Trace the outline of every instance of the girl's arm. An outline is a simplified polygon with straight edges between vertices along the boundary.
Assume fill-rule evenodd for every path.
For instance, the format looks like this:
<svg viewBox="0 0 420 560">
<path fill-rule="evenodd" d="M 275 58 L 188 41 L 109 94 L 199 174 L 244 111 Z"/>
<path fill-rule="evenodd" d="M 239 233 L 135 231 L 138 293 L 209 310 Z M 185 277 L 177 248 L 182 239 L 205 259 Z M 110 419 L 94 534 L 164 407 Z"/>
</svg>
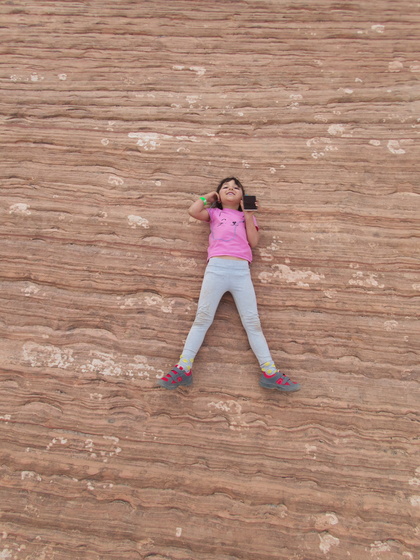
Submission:
<svg viewBox="0 0 420 560">
<path fill-rule="evenodd" d="M 259 232 L 255 225 L 253 217 L 254 213 L 249 211 L 244 211 L 245 220 L 246 232 L 249 245 L 253 248 L 257 246 L 259 239 Z"/>
<path fill-rule="evenodd" d="M 190 216 L 198 220 L 205 221 L 209 221 L 210 219 L 209 213 L 205 207 L 205 204 L 201 197 L 189 207 L 188 212 Z M 214 191 L 203 196 L 209 205 L 218 200 L 218 194 Z"/>
<path fill-rule="evenodd" d="M 250 211 L 244 211 L 243 199 L 241 202 L 241 207 L 245 217 L 245 223 L 248 242 L 252 249 L 257 246 L 259 239 L 259 232 L 255 224 L 254 219 L 254 212 Z M 258 207 L 258 202 L 256 202 L 256 206 Z"/>
</svg>

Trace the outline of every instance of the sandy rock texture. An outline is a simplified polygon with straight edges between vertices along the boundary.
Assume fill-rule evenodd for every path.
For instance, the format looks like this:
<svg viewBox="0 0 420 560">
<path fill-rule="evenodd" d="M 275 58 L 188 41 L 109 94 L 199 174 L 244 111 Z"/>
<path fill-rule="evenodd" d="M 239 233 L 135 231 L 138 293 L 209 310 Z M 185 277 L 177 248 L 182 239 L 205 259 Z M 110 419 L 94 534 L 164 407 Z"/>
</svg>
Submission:
<svg viewBox="0 0 420 560">
<path fill-rule="evenodd" d="M 75 560 L 418 560 L 420 537 L 419 374 L 419 252 L 420 2 L 412 0 L 333 1 L 329 0 L 153 0 L 6 0 L 0 3 L 1 46 L 0 363 L 0 558 L 11 560 Z M 263 327 L 277 364 L 304 386 L 296 395 L 274 394 L 257 386 L 259 371 L 230 296 L 225 296 L 194 367 L 194 386 L 169 393 L 155 384 L 176 362 L 195 313 L 206 257 L 207 225 L 190 219 L 186 211 L 191 202 L 233 173 L 260 202 L 261 239 L 252 268 Z"/>
</svg>

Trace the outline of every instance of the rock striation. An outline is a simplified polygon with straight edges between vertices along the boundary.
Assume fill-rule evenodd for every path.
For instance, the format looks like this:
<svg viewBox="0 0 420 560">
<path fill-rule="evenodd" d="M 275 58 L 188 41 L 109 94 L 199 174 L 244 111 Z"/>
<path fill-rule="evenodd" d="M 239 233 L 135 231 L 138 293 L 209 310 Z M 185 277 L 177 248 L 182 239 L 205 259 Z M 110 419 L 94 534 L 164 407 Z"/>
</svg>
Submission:
<svg viewBox="0 0 420 560">
<path fill-rule="evenodd" d="M 274 0 L 190 1 L 8 0 L 0 5 L 2 36 L 0 120 L 1 131 L 0 278 L 0 515 L 0 558 L 15 560 L 321 560 L 416 560 L 419 556 L 420 467 L 419 444 L 419 142 L 420 12 L 417 0 L 354 2 Z M 207 226 L 189 218 L 186 209 L 197 196 L 215 188 L 221 178 L 238 175 L 250 193 L 259 196 L 261 239 L 252 268 L 263 328 L 277 363 L 304 387 L 294 395 L 274 394 L 258 387 L 258 368 L 230 296 L 226 294 L 195 363 L 193 387 L 172 392 L 158 388 L 155 380 L 175 364 L 193 319 L 206 259 Z"/>
</svg>

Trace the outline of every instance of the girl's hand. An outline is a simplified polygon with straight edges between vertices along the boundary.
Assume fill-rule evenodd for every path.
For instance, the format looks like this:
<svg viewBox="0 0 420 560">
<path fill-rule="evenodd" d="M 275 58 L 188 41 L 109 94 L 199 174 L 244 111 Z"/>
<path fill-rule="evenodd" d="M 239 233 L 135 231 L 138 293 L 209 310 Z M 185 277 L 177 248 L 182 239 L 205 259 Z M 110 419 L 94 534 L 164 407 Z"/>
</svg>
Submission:
<svg viewBox="0 0 420 560">
<path fill-rule="evenodd" d="M 218 201 L 219 200 L 219 196 L 217 192 L 215 191 L 210 192 L 210 193 L 203 195 L 206 199 L 208 203 L 209 204 L 213 204 L 213 203 Z"/>
</svg>

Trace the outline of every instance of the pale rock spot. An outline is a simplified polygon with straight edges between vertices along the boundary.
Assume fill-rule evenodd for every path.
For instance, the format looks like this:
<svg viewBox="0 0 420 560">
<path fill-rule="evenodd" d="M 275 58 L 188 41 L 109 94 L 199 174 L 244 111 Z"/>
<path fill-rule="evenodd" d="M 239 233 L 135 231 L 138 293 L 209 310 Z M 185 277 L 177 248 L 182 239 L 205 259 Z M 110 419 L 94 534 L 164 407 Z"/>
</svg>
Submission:
<svg viewBox="0 0 420 560">
<path fill-rule="evenodd" d="M 371 26 L 371 30 L 376 32 L 380 34 L 383 34 L 385 30 L 385 26 L 381 24 L 375 24 Z"/>
<path fill-rule="evenodd" d="M 370 552 L 372 556 L 378 556 L 378 555 L 383 553 L 390 552 L 391 548 L 388 543 L 380 541 L 376 541 L 370 545 Z"/>
<path fill-rule="evenodd" d="M 273 252 L 277 251 L 280 247 L 280 244 L 284 243 L 282 242 L 284 241 L 279 240 L 277 236 L 273 236 L 273 240 L 271 244 L 265 247 L 259 248 L 258 250 L 262 259 L 262 260 L 267 261 L 269 262 L 274 260 Z"/>
<path fill-rule="evenodd" d="M 146 219 L 136 215 L 130 215 L 126 218 L 128 219 L 128 223 L 130 228 L 136 228 L 140 226 L 146 229 L 149 229 L 149 221 Z"/>
<path fill-rule="evenodd" d="M 140 299 L 135 297 L 128 297 L 124 299 L 123 303 L 120 304 L 120 309 L 123 309 L 132 308 L 140 304 Z M 117 298 L 120 299 L 122 298 Z"/>
<path fill-rule="evenodd" d="M 37 482 L 41 482 L 42 481 L 42 477 L 38 474 L 32 471 L 22 471 L 21 474 L 21 478 L 22 480 L 29 479 L 33 479 L 37 481 Z"/>
<path fill-rule="evenodd" d="M 321 533 L 323 534 L 319 534 L 320 544 L 319 548 L 324 554 L 328 554 L 332 546 L 337 546 L 340 544 L 340 540 L 338 538 L 334 537 L 328 533 Z"/>
<path fill-rule="evenodd" d="M 103 436 L 103 439 L 111 441 L 116 444 L 119 443 L 120 439 L 118 437 L 114 436 Z"/>
<path fill-rule="evenodd" d="M 115 175 L 110 175 L 108 179 L 108 183 L 114 186 L 121 186 L 124 184 L 124 180 L 121 178 Z"/>
<path fill-rule="evenodd" d="M 153 295 L 144 297 L 145 303 L 148 307 L 158 306 L 164 313 L 173 313 L 173 306 L 175 302 L 174 300 L 165 300 L 161 295 Z"/>
<path fill-rule="evenodd" d="M 342 135 L 345 131 L 345 126 L 341 124 L 331 124 L 328 129 L 328 133 L 332 135 Z"/>
<path fill-rule="evenodd" d="M 190 270 L 197 267 L 197 262 L 192 258 L 177 258 L 176 260 L 175 258 L 175 263 L 178 269 L 182 271 L 185 271 Z"/>
<path fill-rule="evenodd" d="M 126 363 L 117 361 L 117 357 L 111 354 L 95 351 L 90 352 L 91 358 L 89 362 L 77 368 L 84 373 L 96 373 L 104 376 L 111 377 L 145 378 L 149 378 L 151 373 L 156 373 L 155 368 L 147 363 L 147 357 L 139 355 L 134 356 L 134 362 Z"/>
<path fill-rule="evenodd" d="M 340 522 L 336 514 L 332 512 L 326 512 L 315 517 L 315 528 L 320 531 L 324 531 L 333 526 L 337 525 Z"/>
<path fill-rule="evenodd" d="M 162 140 L 171 139 L 172 137 L 168 135 L 161 134 L 155 133 L 144 133 L 142 132 L 134 133 L 133 132 L 128 134 L 128 138 L 132 138 L 137 140 L 137 146 L 141 147 L 146 151 L 153 151 L 160 146 Z"/>
<path fill-rule="evenodd" d="M 337 291 L 335 290 L 328 290 L 324 291 L 324 294 L 327 298 L 332 299 L 337 295 Z"/>
<path fill-rule="evenodd" d="M 401 155 L 406 153 L 406 151 L 400 147 L 400 144 L 398 140 L 389 140 L 387 144 L 388 149 L 392 154 Z"/>
<path fill-rule="evenodd" d="M 66 444 L 68 440 L 66 438 L 60 437 L 55 437 L 57 438 L 53 438 L 51 442 L 47 445 L 46 450 L 46 451 L 50 451 L 51 448 L 58 443 L 62 445 L 64 445 Z"/>
<path fill-rule="evenodd" d="M 403 68 L 403 63 L 399 60 L 394 60 L 388 63 L 388 71 L 391 72 L 400 72 Z"/>
<path fill-rule="evenodd" d="M 273 265 L 272 268 L 273 272 L 263 272 L 259 274 L 259 278 L 262 283 L 270 283 L 274 280 L 278 279 L 287 283 L 295 283 L 300 288 L 309 288 L 310 283 L 319 282 L 326 277 L 322 274 L 317 274 L 311 271 L 302 271 L 296 270 L 294 271 L 286 265 Z"/>
<path fill-rule="evenodd" d="M 41 288 L 40 288 L 34 284 L 30 284 L 30 285 L 23 289 L 22 290 L 22 291 L 25 295 L 25 297 L 30 297 L 30 296 L 38 294 L 41 290 Z"/>
<path fill-rule="evenodd" d="M 410 496 L 409 499 L 410 504 L 414 507 L 420 507 L 420 495 L 413 495 L 415 496 Z"/>
<path fill-rule="evenodd" d="M 314 159 L 317 159 L 325 156 L 325 152 L 336 151 L 339 149 L 332 144 L 332 140 L 327 137 L 315 137 L 306 141 L 306 146 L 311 148 L 313 147 L 317 148 L 311 154 Z"/>
<path fill-rule="evenodd" d="M 198 140 L 196 136 L 176 136 L 176 139 L 182 141 L 198 142 Z"/>
<path fill-rule="evenodd" d="M 192 105 L 196 104 L 199 99 L 199 96 L 195 95 L 188 95 L 190 96 L 186 96 L 186 101 L 191 105 Z"/>
<path fill-rule="evenodd" d="M 43 346 L 32 342 L 24 343 L 23 350 L 23 357 L 24 361 L 29 363 L 31 367 L 43 367 L 47 366 L 52 368 L 56 367 L 60 369 L 66 369 L 72 366 L 74 361 L 73 352 L 71 349 L 63 349 L 50 345 Z"/>
<path fill-rule="evenodd" d="M 243 429 L 249 429 L 247 423 L 243 420 L 242 415 L 242 406 L 237 402 L 233 400 L 226 401 L 210 402 L 208 405 L 209 408 L 213 408 L 219 411 L 226 413 L 226 419 L 229 424 L 229 429 L 233 431 L 240 431 Z"/>
<path fill-rule="evenodd" d="M 11 205 L 9 208 L 9 214 L 21 215 L 22 216 L 27 216 L 31 215 L 31 211 L 29 210 L 30 206 L 28 204 L 24 203 L 18 203 Z"/>
<path fill-rule="evenodd" d="M 99 352 L 93 352 L 93 357 L 89 363 L 81 367 L 81 372 L 86 372 L 99 373 L 105 376 L 115 377 L 119 377 L 123 375 L 124 371 L 122 365 L 115 362 L 113 355 Z M 86 441 L 86 446 L 88 449 L 88 445 L 91 440 Z"/>
<path fill-rule="evenodd" d="M 44 80 L 44 78 L 43 76 L 39 76 L 37 73 L 32 73 L 30 78 L 32 82 L 36 82 Z"/>
<path fill-rule="evenodd" d="M 352 279 L 347 282 L 351 285 L 372 288 L 378 288 L 382 289 L 385 287 L 384 284 L 380 284 L 376 279 L 377 275 L 373 273 L 369 273 L 367 277 L 365 277 L 363 271 L 359 271 L 354 274 Z"/>
<path fill-rule="evenodd" d="M 206 68 L 201 66 L 191 66 L 189 69 L 197 74 L 198 78 L 199 77 L 203 76 L 206 72 Z"/>
</svg>

